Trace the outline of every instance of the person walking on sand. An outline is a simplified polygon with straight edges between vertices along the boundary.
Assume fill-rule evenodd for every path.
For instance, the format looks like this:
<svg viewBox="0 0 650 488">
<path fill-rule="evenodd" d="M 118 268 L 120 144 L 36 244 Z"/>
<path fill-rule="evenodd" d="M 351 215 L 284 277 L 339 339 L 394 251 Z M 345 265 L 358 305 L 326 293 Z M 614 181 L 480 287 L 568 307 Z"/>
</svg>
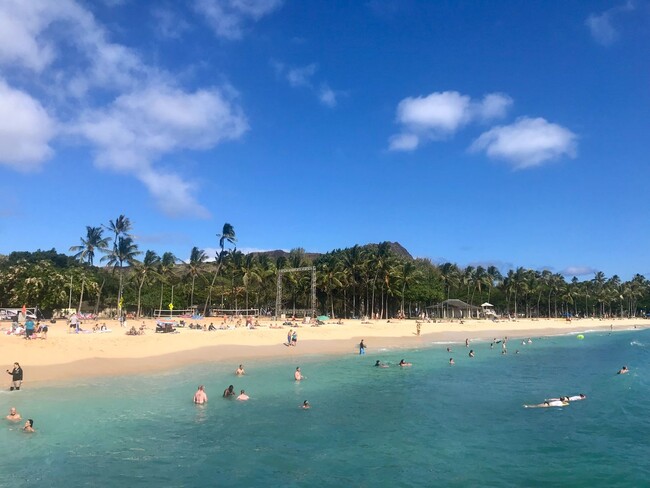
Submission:
<svg viewBox="0 0 650 488">
<path fill-rule="evenodd" d="M 421 332 L 421 324 L 420 322 L 416 322 L 416 335 L 419 336 L 420 336 Z"/>
<path fill-rule="evenodd" d="M 193 401 L 196 404 L 201 405 L 208 402 L 208 398 L 206 393 L 204 389 L 204 385 L 200 385 L 197 391 L 194 396 Z"/>
<path fill-rule="evenodd" d="M 291 328 L 287 334 L 287 346 L 291 346 L 292 344 L 292 334 L 293 330 Z"/>
<path fill-rule="evenodd" d="M 293 331 L 291 338 L 291 344 L 292 346 L 296 346 L 297 344 L 297 331 Z"/>
<path fill-rule="evenodd" d="M 363 338 L 359 344 L 359 355 L 365 355 L 365 351 L 366 347 L 364 343 L 364 342 Z"/>
<path fill-rule="evenodd" d="M 14 362 L 14 367 L 12 371 L 6 370 L 6 372 L 12 376 L 12 384 L 9 391 L 20 390 L 23 379 L 23 371 L 18 362 Z"/>
</svg>

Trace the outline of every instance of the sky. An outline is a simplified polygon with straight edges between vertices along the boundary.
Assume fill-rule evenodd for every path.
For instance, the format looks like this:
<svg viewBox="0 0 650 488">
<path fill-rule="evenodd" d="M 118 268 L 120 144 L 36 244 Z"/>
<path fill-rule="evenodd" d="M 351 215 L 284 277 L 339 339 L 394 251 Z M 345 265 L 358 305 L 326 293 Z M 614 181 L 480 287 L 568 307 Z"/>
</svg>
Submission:
<svg viewBox="0 0 650 488">
<path fill-rule="evenodd" d="M 462 265 L 494 265 L 504 270 L 520 266 L 590 279 L 596 270 L 630 279 L 636 272 L 650 276 L 650 200 L 647 196 L 650 179 L 650 0 L 560 1 L 275 0 L 195 0 L 179 1 L 111 0 L 0 0 L 0 254 L 56 248 L 61 253 L 78 244 L 89 226 L 103 225 L 123 214 L 130 218 L 138 247 L 187 259 L 194 245 L 213 255 L 223 223 L 234 225 L 240 251 L 302 248 L 315 253 L 372 242 L 399 241 L 413 256 Z"/>
</svg>

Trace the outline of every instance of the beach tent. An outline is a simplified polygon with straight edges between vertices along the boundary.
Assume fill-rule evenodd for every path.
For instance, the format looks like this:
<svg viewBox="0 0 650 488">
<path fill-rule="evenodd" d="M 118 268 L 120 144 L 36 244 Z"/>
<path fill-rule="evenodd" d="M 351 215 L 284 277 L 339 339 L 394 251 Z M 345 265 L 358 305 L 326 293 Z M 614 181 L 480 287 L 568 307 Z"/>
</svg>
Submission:
<svg viewBox="0 0 650 488">
<path fill-rule="evenodd" d="M 481 308 L 477 306 L 471 305 L 459 299 L 449 299 L 439 303 L 425 308 L 431 311 L 431 315 L 440 318 L 467 318 L 478 317 L 481 310 Z"/>
<path fill-rule="evenodd" d="M 496 316 L 496 312 L 492 309 L 495 307 L 491 304 L 487 302 L 486 302 L 482 304 L 481 305 L 483 314 L 487 317 L 488 316 Z"/>
</svg>

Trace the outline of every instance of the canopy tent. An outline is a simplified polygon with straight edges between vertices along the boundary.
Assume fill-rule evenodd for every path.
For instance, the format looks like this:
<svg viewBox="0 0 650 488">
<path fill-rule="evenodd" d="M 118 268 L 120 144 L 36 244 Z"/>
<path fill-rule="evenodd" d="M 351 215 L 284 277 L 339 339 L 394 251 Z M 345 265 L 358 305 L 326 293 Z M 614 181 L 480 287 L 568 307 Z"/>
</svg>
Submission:
<svg viewBox="0 0 650 488">
<path fill-rule="evenodd" d="M 477 306 L 471 305 L 458 299 L 448 299 L 440 303 L 426 307 L 428 309 L 432 311 L 430 315 L 441 318 L 465 318 L 478 317 L 481 310 L 481 308 Z"/>
</svg>

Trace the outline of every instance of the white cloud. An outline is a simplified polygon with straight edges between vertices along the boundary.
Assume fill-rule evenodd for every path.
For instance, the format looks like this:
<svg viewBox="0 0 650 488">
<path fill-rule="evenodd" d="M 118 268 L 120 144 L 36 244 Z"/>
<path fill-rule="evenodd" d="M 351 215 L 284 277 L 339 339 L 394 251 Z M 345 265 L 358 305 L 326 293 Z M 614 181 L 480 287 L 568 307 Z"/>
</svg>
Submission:
<svg viewBox="0 0 650 488">
<path fill-rule="evenodd" d="M 257 21 L 266 15 L 281 7 L 283 0 L 196 0 L 195 5 L 196 10 L 202 15 L 213 29 L 217 36 L 232 40 L 242 39 L 244 33 L 245 27 L 250 21 Z"/>
<path fill-rule="evenodd" d="M 435 92 L 423 97 L 408 97 L 399 102 L 397 109 L 396 122 L 402 126 L 402 133 L 391 137 L 389 141 L 389 150 L 414 150 L 423 140 L 430 139 L 437 140 L 450 136 L 467 124 L 473 121 L 486 121 L 498 118 L 504 117 L 513 100 L 505 94 L 497 93 L 486 94 L 481 101 L 473 101 L 470 96 L 461 94 L 456 91 L 446 91 L 444 92 Z"/>
<path fill-rule="evenodd" d="M 337 104 L 337 93 L 333 90 L 326 84 L 323 84 L 320 89 L 319 94 L 319 99 L 321 103 L 329 107 L 335 107 Z"/>
<path fill-rule="evenodd" d="M 102 167 L 131 174 L 143 182 L 164 212 L 172 216 L 190 215 L 200 217 L 207 217 L 207 212 L 196 200 L 193 184 L 182 179 L 179 175 L 157 169 L 152 164 L 164 155 L 183 149 L 208 149 L 221 142 L 238 138 L 248 129 L 247 121 L 240 108 L 219 89 L 200 90 L 190 93 L 165 85 L 152 85 L 145 89 L 120 96 L 106 109 L 90 110 L 82 114 L 79 122 L 73 127 L 72 132 L 81 135 L 97 148 L 96 163 Z"/>
<path fill-rule="evenodd" d="M 415 150 L 418 146 L 420 141 L 418 136 L 414 134 L 407 133 L 405 134 L 399 134 L 391 136 L 389 140 L 389 149 L 392 150 L 410 151 Z"/>
<path fill-rule="evenodd" d="M 586 266 L 569 266 L 563 270 L 559 273 L 565 276 L 581 276 L 590 275 L 594 274 L 597 270 L 595 268 Z"/>
<path fill-rule="evenodd" d="M 627 1 L 625 4 L 611 8 L 599 14 L 590 14 L 585 21 L 586 26 L 588 27 L 594 40 L 600 44 L 607 46 L 613 44 L 618 38 L 618 32 L 613 23 L 614 17 L 621 13 L 635 10 L 635 4 L 631 1 Z"/>
<path fill-rule="evenodd" d="M 286 79 L 292 87 L 311 86 L 311 78 L 315 73 L 317 69 L 317 65 L 313 63 L 306 66 L 289 69 L 286 75 Z"/>
<path fill-rule="evenodd" d="M 547 122 L 544 118 L 534 118 L 522 117 L 512 124 L 504 126 L 497 126 L 482 134 L 472 145 L 470 150 L 476 152 L 484 150 L 489 157 L 508 161 L 515 169 L 522 169 L 537 166 L 562 156 L 575 157 L 576 149 L 576 135 L 569 130 L 559 125 Z"/>
<path fill-rule="evenodd" d="M 55 134 L 56 126 L 56 121 L 50 117 L 40 102 L 24 92 L 8 86 L 4 80 L 0 79 L 0 164 L 6 164 L 17 170 L 31 170 L 39 168 L 53 153 L 52 149 L 49 144 Z"/>
<path fill-rule="evenodd" d="M 157 7 L 152 10 L 152 15 L 155 21 L 155 28 L 157 33 L 164 38 L 175 39 L 179 39 L 184 33 L 190 29 L 190 24 L 181 17 L 180 17 L 178 12 L 173 11 L 171 8 L 163 7 Z"/>
</svg>

